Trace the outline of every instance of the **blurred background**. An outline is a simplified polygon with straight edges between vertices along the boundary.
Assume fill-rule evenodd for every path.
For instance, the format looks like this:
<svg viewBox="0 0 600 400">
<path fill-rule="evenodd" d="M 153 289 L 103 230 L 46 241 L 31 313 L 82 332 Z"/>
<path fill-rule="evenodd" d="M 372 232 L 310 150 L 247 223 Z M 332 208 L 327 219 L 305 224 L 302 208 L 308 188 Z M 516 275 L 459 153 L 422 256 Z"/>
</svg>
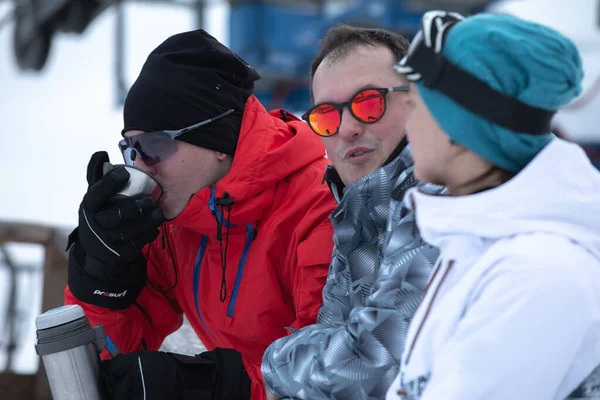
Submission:
<svg viewBox="0 0 600 400">
<path fill-rule="evenodd" d="M 97 150 L 107 150 L 114 162 L 121 162 L 117 146 L 122 126 L 121 114 L 124 97 L 150 51 L 172 34 L 201 27 L 237 52 L 263 75 L 255 93 L 267 108 L 282 107 L 299 115 L 311 106 L 308 91 L 308 67 L 317 47 L 318 40 L 328 28 L 339 23 L 391 29 L 411 38 L 416 32 L 421 15 L 428 9 L 443 9 L 472 14 L 484 11 L 513 14 L 554 27 L 573 40 L 582 54 L 585 73 L 584 94 L 555 117 L 555 133 L 582 145 L 594 163 L 600 167 L 600 0 L 351 0 L 40 0 L 0 0 L 0 375 L 1 399 L 50 399 L 46 381 L 35 351 L 35 316 L 62 303 L 62 292 L 66 283 L 66 237 L 76 224 L 78 205 L 86 189 L 85 172 L 90 155 Z M 187 325 L 165 342 L 164 349 L 190 354 L 199 353 L 202 347 Z"/>
</svg>

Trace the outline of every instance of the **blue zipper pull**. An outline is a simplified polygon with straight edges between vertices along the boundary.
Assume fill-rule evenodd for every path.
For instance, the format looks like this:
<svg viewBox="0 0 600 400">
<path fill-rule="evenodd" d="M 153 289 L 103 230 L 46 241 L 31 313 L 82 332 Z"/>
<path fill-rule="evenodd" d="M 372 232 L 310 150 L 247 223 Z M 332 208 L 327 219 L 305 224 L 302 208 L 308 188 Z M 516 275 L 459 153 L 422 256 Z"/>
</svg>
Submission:
<svg viewBox="0 0 600 400">
<path fill-rule="evenodd" d="M 106 348 L 109 353 L 113 358 L 122 353 L 120 351 L 118 348 L 112 340 L 108 335 L 105 336 L 106 344 Z"/>
</svg>

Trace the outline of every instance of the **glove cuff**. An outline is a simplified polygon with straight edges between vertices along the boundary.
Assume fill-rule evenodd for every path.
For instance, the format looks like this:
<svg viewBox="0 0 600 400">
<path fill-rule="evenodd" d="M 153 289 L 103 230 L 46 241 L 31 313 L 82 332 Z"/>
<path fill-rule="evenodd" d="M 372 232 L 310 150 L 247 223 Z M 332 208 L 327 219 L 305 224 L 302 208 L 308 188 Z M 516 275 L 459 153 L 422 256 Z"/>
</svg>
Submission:
<svg viewBox="0 0 600 400">
<path fill-rule="evenodd" d="M 178 374 L 182 389 L 180 400 L 192 400 L 218 398 L 213 396 L 216 370 L 216 364 L 210 360 L 204 359 L 197 356 L 195 357 L 172 353 L 167 353 L 174 357 L 179 362 L 180 366 Z"/>
<path fill-rule="evenodd" d="M 232 349 L 216 348 L 214 350 L 202 353 L 198 357 L 213 361 L 216 365 L 216 369 L 213 398 L 227 400 L 249 400 L 251 392 L 251 382 L 243 363 L 241 355 L 238 351 Z M 189 400 L 184 398 L 183 400 Z"/>
</svg>

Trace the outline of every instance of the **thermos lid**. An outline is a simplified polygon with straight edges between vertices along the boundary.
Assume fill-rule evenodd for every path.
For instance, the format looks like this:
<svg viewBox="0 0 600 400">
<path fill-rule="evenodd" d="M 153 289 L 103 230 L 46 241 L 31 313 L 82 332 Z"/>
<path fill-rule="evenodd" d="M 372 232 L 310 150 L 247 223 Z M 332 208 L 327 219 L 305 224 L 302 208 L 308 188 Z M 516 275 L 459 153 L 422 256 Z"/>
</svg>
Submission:
<svg viewBox="0 0 600 400">
<path fill-rule="evenodd" d="M 41 330 L 50 328 L 68 323 L 79 319 L 85 317 L 83 310 L 79 305 L 65 305 L 50 310 L 40 315 L 36 319 L 36 326 L 37 330 Z"/>
</svg>

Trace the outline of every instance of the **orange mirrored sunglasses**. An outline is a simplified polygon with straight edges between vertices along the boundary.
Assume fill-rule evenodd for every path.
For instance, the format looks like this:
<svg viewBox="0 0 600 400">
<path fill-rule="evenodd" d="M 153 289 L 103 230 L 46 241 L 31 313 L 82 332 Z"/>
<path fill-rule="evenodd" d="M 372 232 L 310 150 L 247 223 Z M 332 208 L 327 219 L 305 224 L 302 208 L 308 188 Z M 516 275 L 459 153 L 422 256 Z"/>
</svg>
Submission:
<svg viewBox="0 0 600 400">
<path fill-rule="evenodd" d="M 410 89 L 408 85 L 387 88 L 368 88 L 362 89 L 352 96 L 349 101 L 342 103 L 337 103 L 329 102 L 318 104 L 307 111 L 302 117 L 316 134 L 322 137 L 329 137 L 338 133 L 341 122 L 343 108 L 347 107 L 354 118 L 363 123 L 374 123 L 383 117 L 386 109 L 386 97 L 389 92 L 406 92 Z"/>
</svg>

